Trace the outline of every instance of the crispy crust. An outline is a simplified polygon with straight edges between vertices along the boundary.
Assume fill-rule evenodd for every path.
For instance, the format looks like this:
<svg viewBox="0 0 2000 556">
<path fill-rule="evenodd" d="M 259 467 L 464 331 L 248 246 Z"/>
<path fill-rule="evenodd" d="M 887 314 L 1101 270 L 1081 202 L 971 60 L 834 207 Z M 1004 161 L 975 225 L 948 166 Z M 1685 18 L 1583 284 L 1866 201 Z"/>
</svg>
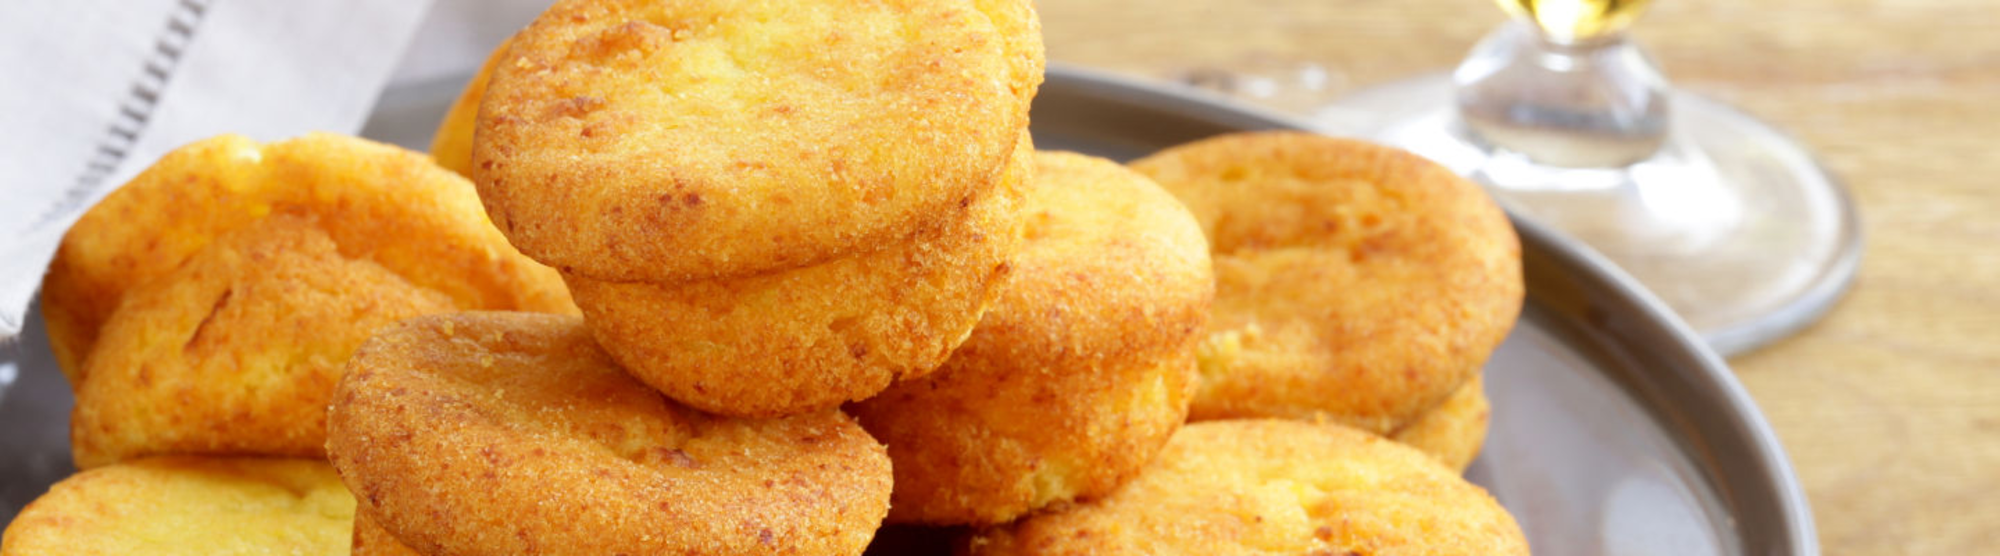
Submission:
<svg viewBox="0 0 2000 556">
<path fill-rule="evenodd" d="M 575 312 L 557 274 L 517 253 L 484 217 L 472 186 L 419 154 L 364 140 L 328 134 L 313 134 L 264 145 L 240 136 L 226 135 L 199 141 L 173 151 L 92 208 L 67 232 L 43 284 L 42 307 L 55 356 L 74 387 L 85 380 L 84 359 L 94 350 L 100 330 L 130 290 L 172 272 L 217 237 L 277 213 L 315 214 L 344 255 L 377 263 L 416 286 L 443 293 L 463 308 Z"/>
<path fill-rule="evenodd" d="M 152 458 L 84 471 L 58 483 L 28 506 L 6 527 L 0 553 L 7 556 L 246 555 L 258 554 L 347 555 L 349 530 L 355 503 L 328 463 L 311 460 L 165 457 Z"/>
<path fill-rule="evenodd" d="M 1513 518 L 1484 490 L 1467 482 L 1418 451 L 1361 431 L 1336 425 L 1277 420 L 1195 422 L 1181 429 L 1137 478 L 1105 498 L 983 531 L 969 539 L 965 552 L 985 556 L 1037 554 L 1115 555 L 1310 554 L 1528 555 L 1528 545 Z"/>
<path fill-rule="evenodd" d="M 408 319 L 371 339 L 352 359 L 329 413 L 329 455 L 366 514 L 409 547 L 426 554 L 860 554 L 887 511 L 891 474 L 884 448 L 837 409 L 763 421 L 712 417 L 675 404 L 625 374 L 594 344 L 579 318 L 519 313 L 466 313 Z"/>
<path fill-rule="evenodd" d="M 1043 58 L 1036 16 L 1027 0 L 894 1 L 886 3 L 735 1 L 686 3 L 627 0 L 568 0 L 558 3 L 515 37 L 505 62 L 497 66 L 482 103 L 473 153 L 475 181 L 496 224 L 527 254 L 566 271 L 598 280 L 665 282 L 714 279 L 809 265 L 896 242 L 993 186 L 1026 124 L 1026 109 L 1041 80 Z"/>
<path fill-rule="evenodd" d="M 1007 288 L 970 337 L 935 374 L 897 386 L 852 408 L 864 427 L 889 446 L 897 477 L 889 521 L 935 524 L 1000 523 L 1054 503 L 1103 495 L 1138 471 L 1184 420 L 1194 378 L 1193 348 L 1205 324 L 1213 284 L 1206 244 L 1195 221 L 1177 201 L 1144 178 L 1108 160 L 1068 153 L 1038 153 L 1036 179 L 1026 198 L 1027 237 Z"/>
<path fill-rule="evenodd" d="M 1249 417 L 1328 418 L 1380 434 L 1396 430 L 1470 379 L 1512 327 L 1524 297 L 1518 241 L 1503 213 L 1477 186 L 1412 153 L 1362 142 L 1298 133 L 1244 133 L 1208 139 L 1164 151 L 1131 165 L 1180 197 L 1202 222 L 1213 248 L 1218 286 L 1211 335 L 1202 347 L 1202 383 L 1190 417 L 1195 420 Z"/>
<path fill-rule="evenodd" d="M 1462 473 L 1478 455 L 1490 425 L 1490 403 L 1483 390 L 1483 374 L 1476 376 L 1458 389 L 1440 405 L 1421 414 L 1415 419 L 1389 436 L 1393 440 L 1406 444 L 1430 455 L 1448 467 Z"/>
<path fill-rule="evenodd" d="M 826 408 L 876 395 L 895 381 L 930 374 L 967 337 L 989 306 L 999 297 L 1020 242 L 1022 192 L 1033 171 L 1031 154 L 1010 164 L 1005 183 L 912 238 L 868 252 L 808 267 L 740 278 L 671 284 L 601 282 L 577 275 L 565 275 L 597 339 L 634 375 L 679 401 L 712 413 L 741 416 L 773 416 Z M 1032 146 L 1023 133 L 1019 152 L 1032 153 Z"/>
</svg>

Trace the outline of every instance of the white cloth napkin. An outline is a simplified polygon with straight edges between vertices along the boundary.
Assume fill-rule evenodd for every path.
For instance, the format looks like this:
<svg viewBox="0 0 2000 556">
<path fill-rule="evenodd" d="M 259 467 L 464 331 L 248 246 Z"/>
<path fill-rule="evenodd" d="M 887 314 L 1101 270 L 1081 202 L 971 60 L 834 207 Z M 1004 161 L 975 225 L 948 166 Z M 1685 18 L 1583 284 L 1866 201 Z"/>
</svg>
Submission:
<svg viewBox="0 0 2000 556">
<path fill-rule="evenodd" d="M 222 133 L 239 133 L 261 140 L 276 140 L 318 130 L 351 133 L 359 129 L 427 12 L 430 0 L 77 0 L 0 2 L 0 103 L 0 339 L 20 332 L 28 307 L 63 233 L 85 209 L 178 145 Z"/>
</svg>

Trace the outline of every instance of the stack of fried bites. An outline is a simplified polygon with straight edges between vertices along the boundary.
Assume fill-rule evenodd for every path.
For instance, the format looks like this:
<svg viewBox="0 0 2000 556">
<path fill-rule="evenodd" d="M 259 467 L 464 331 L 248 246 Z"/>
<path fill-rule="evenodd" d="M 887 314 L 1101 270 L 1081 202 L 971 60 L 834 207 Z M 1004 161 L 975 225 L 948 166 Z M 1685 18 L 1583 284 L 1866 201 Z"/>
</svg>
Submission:
<svg viewBox="0 0 2000 556">
<path fill-rule="evenodd" d="M 414 152 L 341 136 L 311 135 L 267 145 L 232 135 L 200 141 L 174 151 L 91 209 L 66 234 L 44 284 L 42 307 L 54 352 L 77 397 L 70 424 L 74 461 L 83 470 L 30 505 L 8 526 L 0 554 L 344 553 L 355 503 L 326 461 L 327 406 L 350 356 L 374 331 L 408 317 L 473 310 L 576 312 L 556 272 L 517 253 L 483 215 L 473 185 Z"/>
<path fill-rule="evenodd" d="M 1034 151 L 1027 112 L 1044 72 L 1039 24 L 1028 0 L 905 0 L 878 4 L 795 0 L 564 0 L 500 47 L 443 122 L 430 159 L 363 140 L 317 135 L 265 146 L 226 136 L 176 150 L 90 212 L 66 237 L 43 294 L 54 348 L 79 397 L 71 428 L 79 473 L 27 508 L 7 529 L 0 554 L 858 554 L 946 536 L 961 554 L 1527 554 L 1519 526 L 1486 492 L 1457 476 L 1478 451 L 1488 421 L 1479 368 L 1512 326 L 1523 298 L 1518 243 L 1503 215 L 1477 187 L 1409 153 L 1357 142 L 1291 133 L 1236 134 L 1177 147 L 1127 166 L 1082 154 Z"/>
</svg>

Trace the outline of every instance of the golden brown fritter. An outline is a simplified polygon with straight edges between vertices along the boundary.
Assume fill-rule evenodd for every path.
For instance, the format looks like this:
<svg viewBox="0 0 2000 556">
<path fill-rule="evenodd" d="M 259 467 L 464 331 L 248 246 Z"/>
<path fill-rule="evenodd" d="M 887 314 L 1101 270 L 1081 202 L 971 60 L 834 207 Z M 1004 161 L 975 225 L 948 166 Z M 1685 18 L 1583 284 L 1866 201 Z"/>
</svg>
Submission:
<svg viewBox="0 0 2000 556">
<path fill-rule="evenodd" d="M 129 290 L 168 274 L 221 235 L 278 213 L 314 214 L 346 257 L 371 261 L 416 286 L 442 293 L 464 308 L 574 312 L 567 293 L 554 271 L 519 255 L 487 221 L 471 185 L 417 153 L 364 140 L 328 134 L 313 134 L 264 145 L 234 134 L 214 137 L 176 149 L 92 208 L 67 233 L 43 283 L 42 306 L 53 349 L 73 387 L 84 382 L 83 360 L 92 352 L 101 329 Z"/>
<path fill-rule="evenodd" d="M 496 66 L 506 56 L 512 39 L 501 43 L 489 56 L 450 107 L 434 133 L 429 152 L 437 164 L 462 176 L 470 178 L 472 174 L 471 158 L 474 132 L 479 108 L 485 89 Z"/>
<path fill-rule="evenodd" d="M 1198 225 L 1178 201 L 1145 178 L 1111 161 L 1072 153 L 1038 153 L 1036 177 L 1026 196 L 1027 237 L 1007 288 L 970 337 L 938 371 L 922 379 L 907 381 L 851 408 L 866 429 L 887 444 L 897 474 L 889 521 L 935 524 L 1000 523 L 1052 504 L 1104 495 L 1138 471 L 1184 420 L 1194 380 L 1194 348 L 1206 321 L 1214 286 L 1206 244 Z"/>
<path fill-rule="evenodd" d="M 1218 285 L 1210 335 L 1202 347 L 1200 389 L 1190 414 L 1193 420 L 1251 417 L 1326 418 L 1381 434 L 1396 430 L 1470 380 L 1514 324 L 1524 296 L 1519 243 L 1505 215 L 1478 186 L 1412 153 L 1356 141 L 1300 133 L 1265 132 L 1227 135 L 1172 148 L 1131 164 L 1185 202 L 1203 225 L 1213 250 Z"/>
<path fill-rule="evenodd" d="M 168 454 L 324 456 L 324 409 L 346 358 L 376 327 L 413 315 L 469 309 L 575 310 L 556 272 L 515 252 L 485 219 L 470 184 L 413 152 L 344 136 L 311 135 L 264 146 L 233 135 L 209 139 L 177 150 L 88 212 L 66 237 L 44 288 L 44 306 L 54 347 L 65 360 L 78 401 L 71 424 L 76 464 L 88 468 L 138 456 Z"/>
<path fill-rule="evenodd" d="M 354 516 L 353 533 L 352 556 L 424 556 L 424 555 L 404 545 L 390 533 L 378 525 L 363 512 L 357 511 Z"/>
<path fill-rule="evenodd" d="M 165 454 L 245 454 L 324 458 L 325 409 L 348 356 L 377 329 L 406 317 L 456 310 L 450 297 L 412 285 L 397 274 L 368 260 L 345 258 L 314 216 L 285 214 L 272 216 L 222 236 L 167 275 L 128 291 L 125 301 L 105 325 L 98 352 L 87 360 L 88 379 L 76 389 L 77 402 L 72 414 L 72 446 L 78 467 L 91 468 L 141 456 Z"/>
<path fill-rule="evenodd" d="M 1197 422 L 1182 428 L 1137 478 L 1102 499 L 1031 517 L 972 536 L 966 548 L 974 555 L 1298 555 L 1303 554 L 1528 555 L 1528 545 L 1513 518 L 1489 495 L 1421 453 L 1400 444 L 1348 427 L 1281 420 Z"/>
<path fill-rule="evenodd" d="M 745 277 L 672 284 L 598 282 L 578 275 L 565 275 L 597 339 L 634 375 L 680 402 L 715 414 L 766 417 L 827 408 L 876 395 L 895 381 L 929 374 L 965 339 L 990 305 L 999 297 L 1021 241 L 1021 197 L 1033 170 L 1031 153 L 1011 163 L 1004 183 L 943 219 L 940 225 L 896 244 L 807 267 Z M 1032 145 L 1023 133 L 1019 152 L 1032 153 Z"/>
<path fill-rule="evenodd" d="M 84 471 L 58 483 L 23 510 L 6 529 L 0 551 L 3 556 L 72 556 L 185 555 L 218 556 L 286 554 L 291 555 L 347 555 L 355 501 L 325 461 L 279 459 L 165 457 L 146 459 Z"/>
<path fill-rule="evenodd" d="M 1483 390 L 1483 374 L 1475 376 L 1438 406 L 1424 412 L 1402 428 L 1389 435 L 1391 439 L 1413 447 L 1434 457 L 1447 467 L 1462 473 L 1477 456 L 1484 442 L 1490 423 L 1490 404 Z"/>
<path fill-rule="evenodd" d="M 710 416 L 676 404 L 622 372 L 593 341 L 579 318 L 525 313 L 465 313 L 408 319 L 376 335 L 353 356 L 329 413 L 329 455 L 366 514 L 410 548 L 425 554 L 860 554 L 888 510 L 891 473 L 885 450 L 850 418 L 834 409 L 761 422 Z"/>
<path fill-rule="evenodd" d="M 557 3 L 517 36 L 484 93 L 473 154 L 475 182 L 495 223 L 527 254 L 561 269 L 598 280 L 668 282 L 714 279 L 810 265 L 899 241 L 994 185 L 1027 123 L 1026 109 L 1042 78 L 1043 55 L 1036 16 L 1028 0 L 895 1 L 878 3 L 758 0 L 659 2 L 635 0 L 567 0 Z"/>
</svg>

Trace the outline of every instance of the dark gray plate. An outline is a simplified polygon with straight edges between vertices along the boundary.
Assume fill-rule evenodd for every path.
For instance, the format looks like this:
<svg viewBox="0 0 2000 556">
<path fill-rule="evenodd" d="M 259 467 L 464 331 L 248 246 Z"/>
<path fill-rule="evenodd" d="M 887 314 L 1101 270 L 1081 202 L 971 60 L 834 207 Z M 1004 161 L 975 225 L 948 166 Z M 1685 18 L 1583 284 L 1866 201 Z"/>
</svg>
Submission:
<svg viewBox="0 0 2000 556">
<path fill-rule="evenodd" d="M 1486 367 L 1494 420 L 1485 452 L 1467 473 L 1515 513 L 1539 555 L 1810 555 L 1818 553 L 1808 506 L 1776 439 L 1727 366 L 1659 303 L 1609 264 L 1550 231 L 1516 219 L 1523 245 L 1528 298 L 1522 321 Z M 1036 102 L 1033 129 L 1039 148 L 1076 150 L 1124 160 L 1209 135 L 1256 129 L 1304 129 L 1300 123 L 1193 94 L 1066 67 L 1054 67 Z M 0 520 L 10 520 L 18 509 L 71 470 L 65 429 L 71 397 L 48 352 L 39 316 L 0 363 Z M 450 82 L 394 90 L 385 95 L 363 134 L 421 150 L 462 83 Z"/>
</svg>

